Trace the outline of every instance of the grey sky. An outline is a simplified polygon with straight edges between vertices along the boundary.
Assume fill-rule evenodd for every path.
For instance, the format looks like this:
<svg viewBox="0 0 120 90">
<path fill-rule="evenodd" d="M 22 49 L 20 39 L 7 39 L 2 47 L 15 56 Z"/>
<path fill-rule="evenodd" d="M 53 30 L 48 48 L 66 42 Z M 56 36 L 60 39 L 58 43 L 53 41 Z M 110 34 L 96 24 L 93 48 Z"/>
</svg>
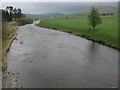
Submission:
<svg viewBox="0 0 120 90">
<path fill-rule="evenodd" d="M 118 2 L 120 0 L 0 0 L 3 2 Z"/>
<path fill-rule="evenodd" d="M 117 2 L 2 2 L 2 8 L 6 8 L 4 7 L 11 5 L 17 8 L 21 8 L 23 12 L 23 13 L 30 14 L 37 14 L 52 13 L 56 13 L 69 14 L 79 11 L 83 9 L 90 8 L 88 7 L 101 5 L 106 6 L 117 6 Z"/>
</svg>

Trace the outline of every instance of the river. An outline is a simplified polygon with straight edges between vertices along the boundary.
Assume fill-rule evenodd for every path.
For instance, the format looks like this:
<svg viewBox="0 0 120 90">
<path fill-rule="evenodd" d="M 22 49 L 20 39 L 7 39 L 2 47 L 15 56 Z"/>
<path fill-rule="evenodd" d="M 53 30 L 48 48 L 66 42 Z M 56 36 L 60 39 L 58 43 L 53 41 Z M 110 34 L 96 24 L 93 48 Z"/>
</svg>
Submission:
<svg viewBox="0 0 120 90">
<path fill-rule="evenodd" d="M 3 87 L 13 87 L 32 88 L 114 88 L 118 87 L 118 50 L 114 49 L 92 41 L 87 40 L 78 36 L 73 35 L 68 33 L 58 31 L 51 29 L 44 28 L 36 26 L 34 25 L 40 21 L 37 21 L 32 24 L 28 24 L 23 26 L 19 26 L 18 30 L 19 30 L 18 34 L 16 38 L 13 42 L 7 56 L 8 66 L 8 67 L 5 73 L 3 73 Z"/>
</svg>

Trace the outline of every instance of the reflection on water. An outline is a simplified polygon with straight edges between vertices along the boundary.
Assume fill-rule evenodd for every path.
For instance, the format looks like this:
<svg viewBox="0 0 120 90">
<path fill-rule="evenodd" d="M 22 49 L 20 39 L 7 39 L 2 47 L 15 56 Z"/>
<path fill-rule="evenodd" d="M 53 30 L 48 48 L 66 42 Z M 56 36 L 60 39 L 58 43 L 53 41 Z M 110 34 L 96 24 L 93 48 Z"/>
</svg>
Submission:
<svg viewBox="0 0 120 90">
<path fill-rule="evenodd" d="M 95 60 L 97 60 L 97 56 L 98 52 L 97 52 L 99 49 L 99 47 L 93 40 L 92 43 L 91 42 L 88 48 L 88 52 L 86 52 L 90 55 L 88 55 L 89 57 L 89 61 L 93 63 L 94 63 Z"/>
</svg>

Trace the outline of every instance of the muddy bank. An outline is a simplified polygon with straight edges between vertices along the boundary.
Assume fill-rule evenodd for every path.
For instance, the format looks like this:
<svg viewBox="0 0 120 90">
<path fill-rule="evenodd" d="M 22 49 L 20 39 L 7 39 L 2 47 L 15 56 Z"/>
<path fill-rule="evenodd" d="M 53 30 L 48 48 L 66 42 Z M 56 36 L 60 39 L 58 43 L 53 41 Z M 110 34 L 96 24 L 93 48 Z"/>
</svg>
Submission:
<svg viewBox="0 0 120 90">
<path fill-rule="evenodd" d="M 7 56 L 8 63 L 8 67 L 6 72 L 12 74 L 14 73 L 17 78 L 18 84 L 18 85 L 14 86 L 11 81 L 9 77 L 8 76 L 4 79 L 8 81 L 4 83 L 4 87 L 9 87 L 13 86 L 15 87 L 32 88 L 117 88 L 118 86 L 118 50 L 99 44 L 74 35 L 72 35 L 68 33 L 62 32 L 35 26 L 36 25 L 33 25 L 39 22 L 39 21 L 33 24 L 29 24 L 22 26 L 18 27 L 19 33 L 18 31 L 17 39 L 13 41 L 13 42 Z M 10 86 L 9 85 L 11 82 Z"/>
</svg>

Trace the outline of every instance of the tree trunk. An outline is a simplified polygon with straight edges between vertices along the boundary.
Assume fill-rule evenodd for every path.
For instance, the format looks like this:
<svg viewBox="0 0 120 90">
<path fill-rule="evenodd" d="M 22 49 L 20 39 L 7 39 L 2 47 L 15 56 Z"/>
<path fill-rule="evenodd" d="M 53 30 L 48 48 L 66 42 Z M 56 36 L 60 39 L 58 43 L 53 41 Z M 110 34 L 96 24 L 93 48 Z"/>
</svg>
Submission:
<svg viewBox="0 0 120 90">
<path fill-rule="evenodd" d="M 95 26 L 93 26 L 93 30 L 95 30 Z"/>
</svg>

